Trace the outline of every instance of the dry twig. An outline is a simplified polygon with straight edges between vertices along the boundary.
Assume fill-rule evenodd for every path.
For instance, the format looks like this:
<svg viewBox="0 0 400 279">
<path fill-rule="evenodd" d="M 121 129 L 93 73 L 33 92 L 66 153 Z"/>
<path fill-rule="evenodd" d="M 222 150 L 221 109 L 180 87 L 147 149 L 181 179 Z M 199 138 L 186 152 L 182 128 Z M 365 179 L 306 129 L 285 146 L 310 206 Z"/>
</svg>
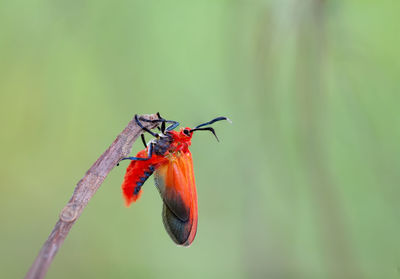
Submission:
<svg viewBox="0 0 400 279">
<path fill-rule="evenodd" d="M 59 219 L 50 235 L 40 251 L 38 255 L 27 274 L 25 279 L 38 279 L 44 277 L 52 261 L 58 250 L 67 236 L 72 226 L 79 217 L 89 201 L 101 185 L 108 174 L 116 165 L 121 159 L 128 156 L 131 150 L 133 144 L 142 132 L 142 130 L 136 123 L 133 118 L 123 131 L 117 137 L 111 145 L 97 160 L 86 173 L 84 177 L 79 181 L 70 200 L 60 213 Z M 147 122 L 143 122 L 144 127 L 151 129 L 154 128 L 157 124 Z M 158 119 L 157 115 L 144 115 L 143 117 L 149 119 Z"/>
</svg>

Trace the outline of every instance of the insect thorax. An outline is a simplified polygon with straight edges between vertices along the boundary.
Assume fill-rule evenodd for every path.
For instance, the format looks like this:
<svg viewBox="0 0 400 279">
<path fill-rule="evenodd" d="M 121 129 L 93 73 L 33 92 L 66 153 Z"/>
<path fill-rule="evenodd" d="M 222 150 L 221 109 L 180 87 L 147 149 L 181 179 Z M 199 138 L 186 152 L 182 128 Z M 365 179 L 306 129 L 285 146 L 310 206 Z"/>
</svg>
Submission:
<svg viewBox="0 0 400 279">
<path fill-rule="evenodd" d="M 168 134 L 165 135 L 157 140 L 156 141 L 153 148 L 153 152 L 158 155 L 163 155 L 167 152 L 170 147 L 173 140 L 172 136 Z"/>
</svg>

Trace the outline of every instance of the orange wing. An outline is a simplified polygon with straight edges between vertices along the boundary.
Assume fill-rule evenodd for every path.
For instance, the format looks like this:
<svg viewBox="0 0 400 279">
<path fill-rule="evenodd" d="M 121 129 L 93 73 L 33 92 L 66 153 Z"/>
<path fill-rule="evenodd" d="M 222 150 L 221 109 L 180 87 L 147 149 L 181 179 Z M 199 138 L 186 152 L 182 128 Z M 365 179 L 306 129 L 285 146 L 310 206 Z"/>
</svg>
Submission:
<svg viewBox="0 0 400 279">
<path fill-rule="evenodd" d="M 179 245 L 188 246 L 192 243 L 196 235 L 198 215 L 197 208 L 197 196 L 194 177 L 192 157 L 190 151 L 169 154 L 167 163 L 163 164 L 156 169 L 155 174 L 155 179 L 156 185 L 164 202 L 163 209 L 163 222 L 166 229 L 173 241 Z"/>
</svg>

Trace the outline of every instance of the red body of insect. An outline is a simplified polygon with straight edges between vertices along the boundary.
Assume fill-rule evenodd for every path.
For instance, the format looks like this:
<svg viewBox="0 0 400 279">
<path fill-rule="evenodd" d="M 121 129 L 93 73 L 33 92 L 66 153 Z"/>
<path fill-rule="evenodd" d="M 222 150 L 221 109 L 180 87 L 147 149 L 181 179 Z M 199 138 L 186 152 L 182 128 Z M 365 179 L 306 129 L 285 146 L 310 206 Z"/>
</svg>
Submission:
<svg viewBox="0 0 400 279">
<path fill-rule="evenodd" d="M 168 130 L 157 136 L 157 139 L 153 140 L 148 147 L 141 151 L 134 157 L 126 158 L 132 160 L 127 169 L 122 186 L 123 193 L 127 207 L 141 196 L 143 183 L 154 173 L 155 183 L 159 191 L 163 201 L 163 222 L 166 229 L 173 241 L 179 245 L 188 246 L 192 243 L 196 235 L 198 215 L 197 206 L 197 197 L 191 152 L 189 150 L 193 131 L 200 130 L 209 130 L 215 135 L 213 128 L 197 128 L 200 126 L 211 124 L 216 121 L 228 119 L 224 117 L 219 117 L 207 123 L 200 125 L 193 129 L 188 128 L 182 129 L 178 132 L 172 130 Z"/>
</svg>

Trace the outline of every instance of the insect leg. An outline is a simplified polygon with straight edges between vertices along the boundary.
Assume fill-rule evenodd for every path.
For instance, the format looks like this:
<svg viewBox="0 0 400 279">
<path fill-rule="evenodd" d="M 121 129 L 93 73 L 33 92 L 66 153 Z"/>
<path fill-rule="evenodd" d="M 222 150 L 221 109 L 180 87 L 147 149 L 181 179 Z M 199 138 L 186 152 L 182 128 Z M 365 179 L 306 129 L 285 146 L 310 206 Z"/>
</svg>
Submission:
<svg viewBox="0 0 400 279">
<path fill-rule="evenodd" d="M 152 142 L 149 147 L 148 152 L 148 157 L 144 158 L 138 157 L 127 157 L 122 159 L 118 162 L 117 166 L 119 166 L 119 163 L 124 160 L 130 160 L 141 161 L 145 161 L 151 159 L 153 154 L 153 147 L 154 143 Z"/>
<path fill-rule="evenodd" d="M 135 114 L 135 119 L 137 123 L 142 129 L 156 137 L 158 136 L 154 133 L 150 131 L 141 124 L 140 121 L 154 123 L 162 123 L 161 127 L 161 131 L 164 135 L 165 131 L 170 131 L 174 129 L 181 124 L 177 121 L 162 119 L 158 112 L 158 117 L 159 115 L 160 119 L 151 120 L 143 118 L 141 118 L 139 119 Z M 165 128 L 165 123 L 167 123 L 171 124 L 170 126 L 166 127 Z"/>
<path fill-rule="evenodd" d="M 144 134 L 141 134 L 141 138 L 142 142 L 143 143 L 145 147 L 147 147 L 147 143 L 146 143 Z"/>
<path fill-rule="evenodd" d="M 150 134 L 155 137 L 158 137 L 158 135 L 147 128 L 143 126 L 138 117 L 138 115 L 135 115 L 135 120 L 139 127 L 142 128 L 142 129 Z M 141 118 L 142 121 L 150 122 L 155 123 L 153 122 L 158 122 L 161 120 L 149 120 L 147 121 Z"/>
<path fill-rule="evenodd" d="M 174 129 L 178 126 L 180 125 L 180 123 L 176 121 L 166 121 L 166 123 L 173 123 L 165 129 L 167 130 L 165 131 L 170 131 Z"/>
</svg>

